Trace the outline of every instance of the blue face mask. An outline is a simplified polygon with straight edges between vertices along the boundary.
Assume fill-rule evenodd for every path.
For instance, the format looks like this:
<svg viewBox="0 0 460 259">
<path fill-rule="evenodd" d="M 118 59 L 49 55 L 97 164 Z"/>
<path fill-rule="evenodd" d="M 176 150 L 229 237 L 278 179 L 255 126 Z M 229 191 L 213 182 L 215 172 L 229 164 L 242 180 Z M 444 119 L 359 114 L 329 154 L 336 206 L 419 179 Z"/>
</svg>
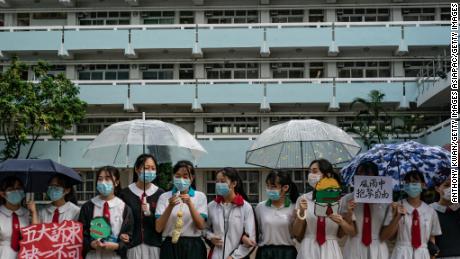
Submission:
<svg viewBox="0 0 460 259">
<path fill-rule="evenodd" d="M 216 189 L 216 194 L 220 196 L 224 196 L 224 197 L 228 195 L 229 191 L 230 191 L 228 183 L 222 183 L 218 182 L 215 187 Z"/>
<path fill-rule="evenodd" d="M 174 177 L 174 185 L 177 190 L 181 192 L 185 191 L 189 188 L 191 184 L 190 179 L 178 178 Z"/>
<path fill-rule="evenodd" d="M 109 196 L 113 191 L 114 187 L 112 182 L 97 182 L 97 190 L 101 195 L 105 196 Z"/>
<path fill-rule="evenodd" d="M 409 183 L 404 185 L 404 190 L 410 197 L 414 198 L 418 196 L 419 196 L 422 191 L 421 183 Z"/>
<path fill-rule="evenodd" d="M 49 186 L 47 191 L 47 195 L 50 199 L 50 200 L 54 202 L 55 201 L 60 200 L 64 195 L 64 188 L 56 186 Z"/>
<path fill-rule="evenodd" d="M 154 170 L 146 170 L 145 172 L 141 172 L 139 175 L 139 180 L 146 183 L 149 183 L 155 180 L 156 176 L 156 171 Z"/>
<path fill-rule="evenodd" d="M 280 192 L 279 190 L 271 189 L 266 189 L 266 193 L 269 199 L 273 201 L 276 201 L 280 199 Z"/>
<path fill-rule="evenodd" d="M 23 190 L 16 190 L 14 191 L 10 191 L 6 192 L 6 199 L 9 203 L 13 205 L 17 205 L 21 203 L 25 196 L 25 194 Z"/>
</svg>

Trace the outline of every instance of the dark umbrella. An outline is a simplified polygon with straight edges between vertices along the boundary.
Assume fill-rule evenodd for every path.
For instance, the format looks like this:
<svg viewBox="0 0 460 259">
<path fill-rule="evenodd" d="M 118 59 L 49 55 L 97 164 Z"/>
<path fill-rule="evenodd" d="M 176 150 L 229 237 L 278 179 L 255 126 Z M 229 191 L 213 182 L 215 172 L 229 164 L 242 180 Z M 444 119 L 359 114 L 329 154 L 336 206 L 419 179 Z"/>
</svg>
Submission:
<svg viewBox="0 0 460 259">
<path fill-rule="evenodd" d="M 15 176 L 22 180 L 26 192 L 45 192 L 48 186 L 49 181 L 56 175 L 61 175 L 67 177 L 70 184 L 74 185 L 79 184 L 82 182 L 81 176 L 73 169 L 60 164 L 48 159 L 8 159 L 0 164 L 0 181 L 9 176 Z"/>
</svg>

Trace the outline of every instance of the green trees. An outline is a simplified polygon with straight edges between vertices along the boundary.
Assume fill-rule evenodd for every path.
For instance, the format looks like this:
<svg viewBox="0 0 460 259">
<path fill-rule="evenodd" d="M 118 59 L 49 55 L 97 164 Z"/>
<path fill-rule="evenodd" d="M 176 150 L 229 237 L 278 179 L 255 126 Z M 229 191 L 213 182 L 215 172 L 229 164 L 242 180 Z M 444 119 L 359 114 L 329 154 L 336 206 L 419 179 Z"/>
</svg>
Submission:
<svg viewBox="0 0 460 259">
<path fill-rule="evenodd" d="M 72 125 L 79 122 L 84 118 L 86 103 L 78 98 L 79 90 L 63 73 L 56 76 L 48 75 L 48 65 L 44 62 L 40 62 L 33 68 L 33 72 L 38 79 L 37 83 L 26 80 L 21 76 L 28 71 L 28 66 L 21 62 L 17 58 L 13 58 L 10 67 L 4 73 L 0 74 L 0 131 L 4 140 L 4 145 L 0 155 L 0 160 L 4 160 L 10 158 L 18 158 L 21 150 L 25 145 L 30 144 L 26 157 L 29 158 L 35 143 L 40 135 L 46 134 L 58 139 L 62 138 L 66 129 L 70 129 Z"/>
</svg>

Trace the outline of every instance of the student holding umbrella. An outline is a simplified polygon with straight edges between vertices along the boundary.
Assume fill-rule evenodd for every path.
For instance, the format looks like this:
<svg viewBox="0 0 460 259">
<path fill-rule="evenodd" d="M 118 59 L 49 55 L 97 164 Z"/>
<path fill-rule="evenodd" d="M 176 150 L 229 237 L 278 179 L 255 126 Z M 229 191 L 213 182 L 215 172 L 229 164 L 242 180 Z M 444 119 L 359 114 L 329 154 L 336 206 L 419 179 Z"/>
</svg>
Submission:
<svg viewBox="0 0 460 259">
<path fill-rule="evenodd" d="M 159 198 L 155 213 L 156 220 L 155 225 L 156 232 L 162 232 L 162 236 L 165 238 L 162 244 L 160 252 L 160 258 L 165 259 L 206 259 L 206 247 L 201 237 L 202 231 L 205 227 L 205 221 L 208 215 L 207 210 L 207 199 L 205 194 L 194 189 L 194 182 L 195 174 L 192 163 L 188 161 L 178 161 L 173 168 L 173 179 L 174 186 L 172 190 L 164 193 Z"/>
<path fill-rule="evenodd" d="M 165 191 L 152 183 L 157 176 L 157 163 L 155 157 L 149 154 L 141 154 L 136 160 L 134 167 L 134 182 L 120 192 L 120 198 L 131 207 L 134 218 L 134 225 L 133 234 L 131 242 L 131 247 L 128 251 L 128 258 L 137 259 L 148 258 L 155 259 L 159 259 L 161 243 L 162 239 L 161 234 L 155 231 L 155 213 L 156 205 L 160 196 Z M 123 237 L 124 241 L 129 241 Z"/>
<path fill-rule="evenodd" d="M 37 212 L 36 207 L 34 202 L 29 202 L 28 207 L 32 215 L 32 224 L 47 223 L 59 223 L 65 220 L 78 220 L 80 209 L 76 204 L 73 187 L 70 183 L 67 177 L 60 175 L 56 175 L 50 180 L 46 194 L 51 201 L 52 202 Z"/>
<path fill-rule="evenodd" d="M 425 184 L 424 176 L 419 171 L 411 171 L 406 174 L 404 178 L 404 191 L 409 195 L 407 199 L 402 200 L 401 204 L 393 204 L 392 209 L 392 213 L 388 213 L 384 223 L 385 227 L 381 231 L 380 240 L 388 240 L 397 234 L 397 240 L 391 256 L 392 259 L 428 259 L 432 258 L 428 250 L 429 242 L 435 243 L 435 236 L 441 235 L 441 227 L 435 210 L 421 200 L 421 194 Z"/>
<path fill-rule="evenodd" d="M 115 187 L 119 185 L 119 171 L 114 167 L 106 166 L 99 169 L 96 175 L 98 196 L 93 198 L 82 206 L 79 219 L 83 223 L 84 249 L 83 253 L 87 259 L 113 259 L 126 258 L 126 250 L 129 244 L 121 240 L 120 236 L 123 234 L 127 235 L 129 240 L 131 240 L 133 229 L 133 217 L 130 207 L 115 195 Z"/>
<path fill-rule="evenodd" d="M 20 232 L 20 228 L 28 226 L 30 224 L 29 219 L 29 211 L 20 205 L 25 197 L 24 187 L 22 182 L 17 178 L 13 176 L 10 176 L 3 179 L 0 183 L 0 251 L 0 258 L 5 259 L 16 259 L 19 250 Z"/>
<path fill-rule="evenodd" d="M 216 175 L 216 198 L 208 204 L 208 225 L 205 234 L 206 238 L 213 244 L 208 258 L 216 259 L 243 258 L 249 258 L 249 256 L 254 249 L 256 244 L 256 224 L 252 207 L 247 201 L 247 197 L 244 192 L 241 179 L 236 169 L 228 167 L 218 171 Z M 243 235 L 250 245 L 242 244 Z"/>
</svg>

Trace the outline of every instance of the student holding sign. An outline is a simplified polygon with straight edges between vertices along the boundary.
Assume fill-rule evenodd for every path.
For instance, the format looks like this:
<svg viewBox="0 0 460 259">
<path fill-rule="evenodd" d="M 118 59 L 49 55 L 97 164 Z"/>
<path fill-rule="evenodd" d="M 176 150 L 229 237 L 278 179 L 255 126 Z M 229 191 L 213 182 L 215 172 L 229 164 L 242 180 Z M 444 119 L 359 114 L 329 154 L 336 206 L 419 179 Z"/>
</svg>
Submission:
<svg viewBox="0 0 460 259">
<path fill-rule="evenodd" d="M 74 194 L 73 186 L 69 184 L 68 180 L 65 176 L 57 175 L 52 178 L 49 183 L 48 189 L 46 193 L 51 202 L 37 213 L 36 207 L 34 202 L 29 202 L 28 207 L 32 215 L 32 224 L 47 223 L 59 223 L 65 220 L 72 220 L 77 221 L 80 213 L 80 208 L 76 205 L 76 201 Z"/>
<path fill-rule="evenodd" d="M 388 208 L 388 204 L 382 203 L 356 203 L 354 197 L 354 193 L 350 193 L 342 198 L 340 207 L 342 216 L 350 223 L 354 224 L 357 231 L 356 235 L 348 237 L 344 247 L 344 259 L 389 259 L 389 251 L 386 242 L 380 240 L 379 237 L 380 231 L 383 225 Z M 355 175 L 362 176 L 378 176 L 378 166 L 371 162 L 364 162 L 358 166 Z M 358 184 L 355 179 L 355 185 Z M 355 192 L 357 189 L 355 186 Z"/>
<path fill-rule="evenodd" d="M 134 218 L 134 226 L 131 247 L 128 251 L 128 258 L 137 259 L 148 258 L 155 259 L 159 259 L 161 243 L 161 233 L 155 232 L 155 219 L 154 215 L 157 202 L 164 190 L 152 183 L 156 177 L 157 163 L 155 158 L 149 154 L 141 154 L 136 160 L 134 167 L 134 182 L 131 184 L 120 193 L 120 198 L 131 207 Z"/>
<path fill-rule="evenodd" d="M 206 238 L 213 244 L 212 245 L 208 258 L 213 259 L 230 258 L 247 258 L 255 248 L 256 242 L 256 223 L 252 207 L 247 201 L 247 197 L 243 189 L 242 182 L 237 171 L 233 168 L 226 167 L 218 171 L 216 175 L 216 198 L 208 204 L 208 215 L 207 228 L 204 233 Z M 246 245 L 241 242 L 243 235 L 250 241 L 250 245 Z"/>
<path fill-rule="evenodd" d="M 406 174 L 404 178 L 404 191 L 408 194 L 408 198 L 403 200 L 401 205 L 396 203 L 392 205 L 392 213 L 388 213 L 384 226 L 380 235 L 380 240 L 386 240 L 391 238 L 397 234 L 397 240 L 390 259 L 428 259 L 432 258 L 427 247 L 429 242 L 435 243 L 435 236 L 441 235 L 441 230 L 438 218 L 435 210 L 421 200 L 421 194 L 425 184 L 423 175 L 417 171 L 413 171 Z"/>
<path fill-rule="evenodd" d="M 119 174 L 118 169 L 110 166 L 106 166 L 99 169 L 96 175 L 97 183 L 97 190 L 100 194 L 93 198 L 82 206 L 80 216 L 80 220 L 83 224 L 84 246 L 84 253 L 87 259 L 113 259 L 126 258 L 126 250 L 129 245 L 120 239 L 121 234 L 127 235 L 131 240 L 133 229 L 133 218 L 131 210 L 122 200 L 115 196 L 115 187 L 119 185 Z"/>
<path fill-rule="evenodd" d="M 29 211 L 20 205 L 25 197 L 23 184 L 17 177 L 6 177 L 0 184 L 0 251 L 0 258 L 5 259 L 16 259 L 19 250 L 20 232 L 20 228 L 28 226 L 30 224 L 29 219 Z"/>
<path fill-rule="evenodd" d="M 160 258 L 165 259 L 206 259 L 206 248 L 204 242 L 201 237 L 202 231 L 205 227 L 205 221 L 207 218 L 207 199 L 205 194 L 194 189 L 194 182 L 195 174 L 193 164 L 188 161 L 178 161 L 173 169 L 174 186 L 172 190 L 164 193 L 159 198 L 155 213 L 156 220 L 155 225 L 156 232 L 162 232 L 162 236 L 165 238 L 162 244 L 160 252 Z"/>
<path fill-rule="evenodd" d="M 288 173 L 272 171 L 266 178 L 267 192 L 268 199 L 259 203 L 256 208 L 256 216 L 259 227 L 259 247 L 257 251 L 256 259 L 276 259 L 280 258 L 287 259 L 295 259 L 297 255 L 297 251 L 295 247 L 294 239 L 292 233 L 292 226 L 295 216 L 294 201 L 296 201 L 299 195 L 296 186 L 292 181 L 291 177 Z"/>
<path fill-rule="evenodd" d="M 452 204 L 451 199 L 451 175 L 450 169 L 446 169 L 435 178 L 435 189 L 439 196 L 439 201 L 431 204 L 430 206 L 436 210 L 441 225 L 442 235 L 436 237 L 436 243 L 439 247 L 440 253 L 437 258 L 441 258 L 460 259 L 460 247 L 459 243 L 460 237 L 460 208 L 459 204 Z"/>
<path fill-rule="evenodd" d="M 308 181 L 311 186 L 315 188 L 315 192 L 310 192 L 299 197 L 296 204 L 296 218 L 293 227 L 293 233 L 297 240 L 301 241 L 300 248 L 297 259 L 342 259 L 342 254 L 337 240 L 345 234 L 353 235 L 355 231 L 354 226 L 345 221 L 341 215 L 334 213 L 327 216 L 317 216 L 315 213 L 315 208 L 318 207 L 316 203 L 316 187 L 321 180 L 325 179 L 329 182 L 334 182 L 334 186 L 339 183 L 339 176 L 334 172 L 332 164 L 328 161 L 323 159 L 313 161 L 310 165 L 310 172 L 308 177 Z"/>
</svg>

